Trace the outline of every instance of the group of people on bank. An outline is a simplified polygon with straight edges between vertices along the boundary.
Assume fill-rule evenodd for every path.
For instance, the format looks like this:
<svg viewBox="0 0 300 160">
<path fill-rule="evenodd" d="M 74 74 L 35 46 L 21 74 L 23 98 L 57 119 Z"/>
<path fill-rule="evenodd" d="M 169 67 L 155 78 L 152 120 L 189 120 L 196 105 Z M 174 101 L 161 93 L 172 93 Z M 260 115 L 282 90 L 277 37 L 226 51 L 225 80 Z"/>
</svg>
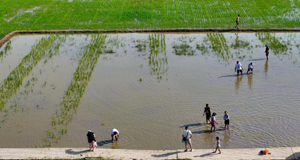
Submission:
<svg viewBox="0 0 300 160">
<path fill-rule="evenodd" d="M 96 137 L 94 133 L 94 131 L 93 133 L 90 129 L 89 131 L 88 129 L 87 138 L 89 145 L 89 147 L 90 151 L 94 151 L 97 146 L 97 142 L 95 137 Z M 114 128 L 115 129 L 112 129 L 110 134 L 112 139 L 112 142 L 120 140 L 119 139 L 119 134 L 120 134 L 118 130 Z"/>
<path fill-rule="evenodd" d="M 212 132 L 216 130 L 216 124 L 218 124 L 216 117 L 217 113 L 211 111 L 211 110 L 208 103 L 207 105 L 206 103 L 206 107 L 204 109 L 203 116 L 206 116 L 206 124 L 210 124 L 211 126 L 211 127 L 210 131 Z M 185 150 L 183 151 L 187 152 L 188 148 L 188 144 L 189 145 L 191 153 L 193 150 L 191 139 L 192 137 L 192 132 L 190 131 L 188 126 L 185 126 L 185 130 L 183 131 L 182 138 L 183 143 L 185 143 Z M 230 122 L 229 120 L 230 118 L 227 111 L 224 111 L 224 117 L 223 115 L 224 125 L 225 125 L 224 129 L 229 129 Z M 219 137 L 216 137 L 217 144 L 214 153 L 218 150 L 219 152 L 220 155 L 221 153 L 221 149 L 220 151 L 221 144 L 220 146 L 220 141 Z"/>
</svg>

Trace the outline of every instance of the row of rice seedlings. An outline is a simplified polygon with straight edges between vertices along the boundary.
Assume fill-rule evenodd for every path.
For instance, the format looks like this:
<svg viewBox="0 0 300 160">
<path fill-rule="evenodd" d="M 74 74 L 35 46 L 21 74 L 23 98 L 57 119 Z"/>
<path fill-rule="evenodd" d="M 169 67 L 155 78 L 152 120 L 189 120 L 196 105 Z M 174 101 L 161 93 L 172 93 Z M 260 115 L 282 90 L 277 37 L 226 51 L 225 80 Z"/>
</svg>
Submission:
<svg viewBox="0 0 300 160">
<path fill-rule="evenodd" d="M 191 45 L 190 47 L 190 43 L 191 43 L 195 40 L 195 36 L 194 38 L 187 36 L 183 36 L 179 38 L 178 37 L 179 45 L 178 43 L 174 43 L 173 45 L 174 53 L 177 55 L 191 56 L 195 55 L 195 51 Z"/>
<path fill-rule="evenodd" d="M 105 43 L 106 35 L 93 35 L 89 44 L 85 47 L 85 52 L 79 61 L 79 64 L 73 76 L 73 79 L 70 84 L 63 98 L 61 105 L 61 109 L 56 111 L 56 112 L 52 117 L 52 122 L 53 132 L 59 136 L 54 137 L 50 137 L 53 141 L 57 142 L 60 137 L 68 132 L 67 125 L 73 120 L 73 116 L 76 112 L 80 102 L 82 96 L 83 96 L 86 87 L 99 57 L 103 52 L 103 47 Z M 49 140 L 45 141 L 44 146 L 49 146 Z"/>
<path fill-rule="evenodd" d="M 149 66 L 151 69 L 151 74 L 153 74 L 157 76 L 158 83 L 161 79 L 162 81 L 162 75 L 168 71 L 168 60 L 166 50 L 165 34 L 151 34 L 153 35 L 149 35 L 149 45 L 150 51 L 148 59 L 149 59 Z"/>
<path fill-rule="evenodd" d="M 27 77 L 32 70 L 43 57 L 49 52 L 46 51 L 50 50 L 54 43 L 58 38 L 59 36 L 55 35 L 51 35 L 49 36 L 44 38 L 44 37 L 35 45 L 27 56 L 25 56 L 18 66 L 14 69 L 4 81 L 0 83 L 0 95 L 1 93 L 0 102 L 0 110 L 1 112 L 3 108 L 8 101 L 17 91 L 22 84 L 25 77 Z"/>
<path fill-rule="evenodd" d="M 208 37 L 212 45 L 213 50 L 214 50 L 218 57 L 222 57 L 222 58 L 225 62 L 229 63 L 229 59 L 234 57 L 230 53 L 229 48 L 226 42 L 226 40 L 223 34 L 221 33 L 207 33 L 207 37 Z"/>
<path fill-rule="evenodd" d="M 7 53 L 11 48 L 11 41 L 8 41 L 6 44 L 5 48 L 4 46 L 4 51 L 0 51 L 0 57 L 4 57 L 2 56 L 7 55 Z"/>
<path fill-rule="evenodd" d="M 288 49 L 286 44 L 281 43 L 275 36 L 275 33 L 263 32 L 259 32 L 261 33 L 255 33 L 255 34 L 259 39 L 261 42 L 267 45 L 268 45 L 275 55 L 282 54 L 287 54 Z"/>
</svg>

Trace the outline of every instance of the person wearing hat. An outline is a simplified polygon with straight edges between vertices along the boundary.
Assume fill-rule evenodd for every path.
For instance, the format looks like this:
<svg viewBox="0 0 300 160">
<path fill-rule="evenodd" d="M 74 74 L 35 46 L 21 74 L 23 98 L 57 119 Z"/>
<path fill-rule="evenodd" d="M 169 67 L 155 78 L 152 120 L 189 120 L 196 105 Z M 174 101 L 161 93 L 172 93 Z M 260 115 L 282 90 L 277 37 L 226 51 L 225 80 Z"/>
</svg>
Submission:
<svg viewBox="0 0 300 160">
<path fill-rule="evenodd" d="M 254 66 L 252 62 L 251 61 L 248 65 L 247 75 L 250 70 L 253 74 L 253 72 Z"/>
<path fill-rule="evenodd" d="M 114 140 L 118 141 L 119 137 L 119 131 L 118 130 L 114 128 L 114 129 L 111 130 L 111 134 L 112 142 L 114 142 Z"/>
<path fill-rule="evenodd" d="M 91 130 L 88 130 L 87 137 L 89 145 L 90 151 L 94 151 L 96 147 L 95 142 L 96 142 L 95 135 Z"/>
<path fill-rule="evenodd" d="M 214 133 L 216 129 L 216 124 L 218 124 L 215 117 L 217 114 L 215 112 L 212 114 L 211 121 L 211 131 L 212 133 L 212 128 L 214 128 Z"/>
</svg>

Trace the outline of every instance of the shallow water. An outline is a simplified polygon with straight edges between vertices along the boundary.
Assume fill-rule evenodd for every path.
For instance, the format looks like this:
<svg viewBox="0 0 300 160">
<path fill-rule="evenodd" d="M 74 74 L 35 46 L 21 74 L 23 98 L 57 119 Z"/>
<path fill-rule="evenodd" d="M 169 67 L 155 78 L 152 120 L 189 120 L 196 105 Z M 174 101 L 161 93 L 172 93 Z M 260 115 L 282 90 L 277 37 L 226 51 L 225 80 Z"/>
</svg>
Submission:
<svg viewBox="0 0 300 160">
<path fill-rule="evenodd" d="M 268 39 L 263 39 L 254 33 L 226 33 L 220 34 L 193 33 L 191 34 L 108 34 L 103 48 L 103 52 L 114 52 L 101 54 L 96 64 L 72 122 L 67 125 L 68 133 L 60 137 L 59 144 L 52 142 L 51 147 L 87 147 L 86 132 L 91 129 L 95 132 L 99 147 L 107 148 L 140 149 L 173 149 L 184 148 L 181 142 L 181 135 L 184 126 L 188 125 L 193 133 L 193 142 L 194 148 L 213 148 L 215 144 L 215 137 L 220 136 L 222 148 L 241 148 L 264 147 L 296 146 L 300 144 L 299 128 L 300 98 L 300 77 L 299 73 L 300 65 L 300 33 L 263 33 Z M 53 129 L 51 124 L 53 115 L 62 108 L 61 102 L 72 80 L 81 58 L 86 51 L 85 46 L 91 42 L 92 35 L 60 35 L 67 39 L 60 43 L 59 52 L 51 58 L 44 57 L 23 80 L 22 85 L 9 100 L 0 114 L 0 147 L 42 147 L 46 139 L 51 139 L 46 133 L 50 130 L 59 135 L 59 131 Z M 50 35 L 25 35 L 11 38 L 11 48 L 0 60 L 0 78 L 1 84 L 38 42 L 42 38 Z M 206 103 L 210 104 L 212 111 L 217 113 L 217 120 L 219 124 L 215 133 L 208 132 L 210 126 L 205 124 L 205 118 L 202 114 Z M 253 74 L 237 76 L 234 70 L 236 60 L 242 61 L 245 73 L 248 64 L 251 60 L 255 66 Z M 114 127 L 120 131 L 120 143 L 110 143 L 110 131 Z M 222 116 L 226 109 L 230 116 L 230 131 L 224 131 Z M 265 43 L 270 44 L 270 54 L 267 62 L 264 52 Z M 218 41 L 216 37 L 224 37 L 223 41 Z M 30 86 L 26 86 L 27 81 L 31 82 Z M 284 46 L 275 48 L 279 44 Z M 4 50 L 5 44 L 0 50 Z"/>
</svg>

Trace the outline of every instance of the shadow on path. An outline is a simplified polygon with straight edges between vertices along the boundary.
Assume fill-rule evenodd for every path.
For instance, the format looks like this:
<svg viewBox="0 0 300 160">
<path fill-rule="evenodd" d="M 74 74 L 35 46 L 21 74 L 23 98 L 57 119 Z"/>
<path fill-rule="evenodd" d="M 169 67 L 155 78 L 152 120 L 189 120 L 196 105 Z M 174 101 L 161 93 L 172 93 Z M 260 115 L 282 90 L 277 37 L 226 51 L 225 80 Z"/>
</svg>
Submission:
<svg viewBox="0 0 300 160">
<path fill-rule="evenodd" d="M 176 150 L 175 152 L 172 152 L 161 154 L 156 155 L 158 154 L 155 155 L 150 155 L 153 157 L 162 158 L 163 157 L 167 158 L 167 157 L 178 153 Z"/>
<path fill-rule="evenodd" d="M 288 160 L 300 160 L 300 152 L 296 152 L 291 155 L 285 158 Z"/>
<path fill-rule="evenodd" d="M 67 154 L 76 155 L 88 152 L 91 151 L 89 149 L 81 151 L 73 151 L 72 149 L 69 149 L 65 150 L 66 155 Z"/>
<path fill-rule="evenodd" d="M 97 141 L 97 146 L 99 146 L 99 147 L 113 142 L 112 141 L 110 138 L 110 140 L 106 140 L 98 142 Z"/>
<path fill-rule="evenodd" d="M 211 152 L 209 153 L 204 154 L 197 156 L 193 156 L 196 157 L 205 157 L 210 156 L 210 157 L 214 154 Z"/>
</svg>

